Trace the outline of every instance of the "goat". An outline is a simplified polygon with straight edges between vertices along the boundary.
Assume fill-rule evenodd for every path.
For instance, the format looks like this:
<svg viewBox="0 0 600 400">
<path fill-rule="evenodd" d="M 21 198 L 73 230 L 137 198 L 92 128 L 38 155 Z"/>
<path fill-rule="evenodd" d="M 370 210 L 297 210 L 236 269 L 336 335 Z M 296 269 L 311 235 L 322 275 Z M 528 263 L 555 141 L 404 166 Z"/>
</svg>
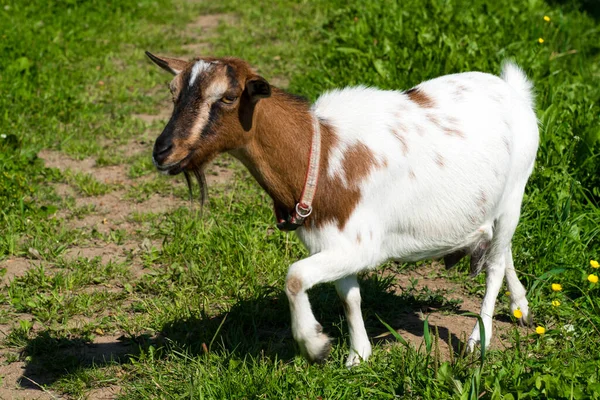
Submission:
<svg viewBox="0 0 600 400">
<path fill-rule="evenodd" d="M 318 182 L 311 210 L 296 231 L 311 255 L 290 265 L 284 289 L 289 300 L 293 335 L 305 357 L 314 362 L 325 361 L 332 344 L 311 311 L 307 290 L 317 284 L 333 281 L 343 303 L 349 328 L 350 350 L 346 363 L 349 367 L 369 358 L 372 351 L 361 313 L 361 297 L 356 274 L 373 269 L 387 260 L 413 261 L 441 257 L 450 265 L 470 253 L 473 272 L 487 271 L 486 289 L 480 313 L 485 331 L 485 347 L 492 338 L 492 318 L 496 299 L 505 276 L 513 310 L 520 309 L 524 322 L 531 322 L 526 293 L 515 272 L 510 244 L 518 222 L 525 185 L 533 169 L 539 138 L 531 84 L 516 64 L 505 63 L 500 77 L 480 72 L 453 74 L 426 81 L 407 91 L 386 91 L 361 86 L 325 92 L 311 107 L 307 101 L 270 85 L 244 61 L 236 58 L 197 58 L 189 62 L 147 54 L 152 61 L 175 76 L 170 85 L 174 103 L 173 115 L 153 146 L 153 162 L 159 170 L 169 174 L 187 173 L 191 171 L 201 178 L 203 169 L 217 154 L 228 152 L 241 161 L 272 199 L 283 229 L 301 200 L 314 138 L 319 132 Z M 471 352 L 481 339 L 478 323 L 466 343 Z"/>
</svg>

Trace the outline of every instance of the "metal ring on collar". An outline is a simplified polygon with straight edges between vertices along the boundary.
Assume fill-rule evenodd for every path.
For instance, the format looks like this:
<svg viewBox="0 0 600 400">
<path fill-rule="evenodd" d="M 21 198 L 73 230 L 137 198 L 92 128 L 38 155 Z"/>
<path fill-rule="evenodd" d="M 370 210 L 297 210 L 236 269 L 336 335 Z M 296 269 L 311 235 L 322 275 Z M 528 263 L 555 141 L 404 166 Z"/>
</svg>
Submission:
<svg viewBox="0 0 600 400">
<path fill-rule="evenodd" d="M 297 215 L 302 218 L 307 218 L 312 212 L 312 208 L 310 205 L 305 211 L 304 209 L 301 213 L 300 203 L 297 203 L 295 209 Z M 302 213 L 305 212 L 305 214 Z"/>
</svg>

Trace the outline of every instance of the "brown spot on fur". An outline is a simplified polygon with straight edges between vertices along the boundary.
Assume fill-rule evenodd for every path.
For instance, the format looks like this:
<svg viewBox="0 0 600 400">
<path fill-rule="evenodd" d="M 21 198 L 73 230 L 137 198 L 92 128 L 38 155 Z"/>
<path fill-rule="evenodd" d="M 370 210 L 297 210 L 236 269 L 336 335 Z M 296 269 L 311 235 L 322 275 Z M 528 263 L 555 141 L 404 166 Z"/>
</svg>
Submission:
<svg viewBox="0 0 600 400">
<path fill-rule="evenodd" d="M 466 137 L 462 134 L 464 133 L 454 128 L 451 128 L 445 127 L 444 130 L 443 130 L 446 135 L 451 136 L 462 138 Z"/>
<path fill-rule="evenodd" d="M 482 189 L 479 194 L 478 200 L 479 204 L 483 205 L 487 203 L 487 198 L 486 194 Z"/>
<path fill-rule="evenodd" d="M 435 161 L 437 165 L 441 168 L 445 167 L 445 160 L 443 156 L 436 152 L 435 155 Z"/>
<path fill-rule="evenodd" d="M 297 277 L 293 276 L 288 278 L 286 283 L 286 287 L 290 294 L 295 295 L 297 295 L 302 289 L 302 283 L 300 279 Z"/>
<path fill-rule="evenodd" d="M 378 165 L 371 150 L 367 146 L 362 143 L 357 143 L 346 150 L 344 158 L 342 162 L 342 167 L 345 173 L 346 182 L 349 187 L 357 187 L 360 182 L 370 171 L 373 167 Z"/>
<path fill-rule="evenodd" d="M 400 141 L 402 148 L 403 155 L 406 156 L 408 153 L 408 146 L 405 136 L 400 133 L 398 129 L 392 129 L 392 132 L 396 138 Z"/>
<path fill-rule="evenodd" d="M 361 243 L 362 239 L 361 235 L 359 232 L 356 236 L 356 241 L 359 245 Z"/>
<path fill-rule="evenodd" d="M 411 180 L 415 180 L 416 178 L 416 176 L 413 170 L 409 168 L 408 175 Z"/>
<path fill-rule="evenodd" d="M 433 101 L 425 92 L 418 88 L 412 88 L 405 93 L 409 98 L 412 101 L 422 108 L 433 108 L 435 105 Z"/>
<path fill-rule="evenodd" d="M 427 116 L 430 121 L 439 128 L 441 129 L 445 128 L 444 127 L 441 122 L 440 118 L 436 115 L 432 113 L 429 113 Z"/>
<path fill-rule="evenodd" d="M 468 92 L 469 92 L 469 88 L 464 85 L 460 84 L 458 84 L 455 88 L 453 95 L 458 100 L 462 99 L 464 94 Z"/>
</svg>

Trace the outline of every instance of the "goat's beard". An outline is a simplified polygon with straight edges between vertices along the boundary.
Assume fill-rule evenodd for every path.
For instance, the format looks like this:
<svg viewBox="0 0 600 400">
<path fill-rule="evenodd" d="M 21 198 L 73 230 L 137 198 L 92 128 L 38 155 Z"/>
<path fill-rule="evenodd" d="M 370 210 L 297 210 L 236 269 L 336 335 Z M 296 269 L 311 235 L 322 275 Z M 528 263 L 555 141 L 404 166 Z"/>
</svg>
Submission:
<svg viewBox="0 0 600 400">
<path fill-rule="evenodd" d="M 184 177 L 185 177 L 188 188 L 190 199 L 191 202 L 193 199 L 193 188 L 192 175 L 198 183 L 200 191 L 199 198 L 200 202 L 201 210 L 203 209 L 205 202 L 207 198 L 207 187 L 205 175 L 203 166 L 198 166 L 194 165 L 192 168 L 183 170 Z"/>
</svg>

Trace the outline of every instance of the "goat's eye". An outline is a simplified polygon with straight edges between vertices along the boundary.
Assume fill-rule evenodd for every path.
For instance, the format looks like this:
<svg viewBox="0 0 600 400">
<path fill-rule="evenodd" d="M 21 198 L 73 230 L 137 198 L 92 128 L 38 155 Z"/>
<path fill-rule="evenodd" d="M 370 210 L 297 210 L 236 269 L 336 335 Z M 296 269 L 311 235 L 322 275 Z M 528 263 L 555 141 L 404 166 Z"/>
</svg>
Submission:
<svg viewBox="0 0 600 400">
<path fill-rule="evenodd" d="M 221 97 L 221 102 L 225 103 L 226 104 L 230 104 L 234 102 L 237 98 L 237 96 L 226 96 L 228 95 Z"/>
</svg>

